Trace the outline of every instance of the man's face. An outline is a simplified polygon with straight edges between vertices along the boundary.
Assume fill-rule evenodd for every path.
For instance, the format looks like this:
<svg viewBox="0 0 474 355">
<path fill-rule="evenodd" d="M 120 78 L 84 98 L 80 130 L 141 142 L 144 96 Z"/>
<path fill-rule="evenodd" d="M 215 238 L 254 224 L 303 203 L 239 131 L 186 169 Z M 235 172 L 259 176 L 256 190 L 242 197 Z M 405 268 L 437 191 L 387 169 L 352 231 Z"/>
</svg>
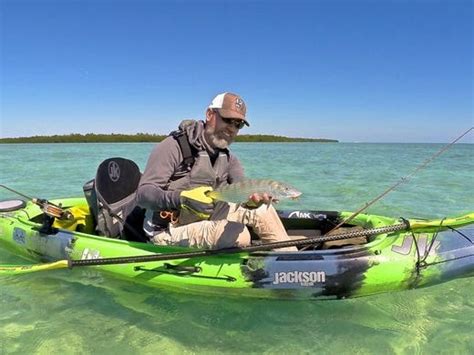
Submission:
<svg viewBox="0 0 474 355">
<path fill-rule="evenodd" d="M 231 123 L 226 123 L 219 114 L 217 110 L 208 109 L 206 113 L 206 127 L 205 132 L 209 142 L 213 147 L 221 149 L 225 149 L 233 142 L 239 131 L 239 129 L 235 124 Z"/>
</svg>

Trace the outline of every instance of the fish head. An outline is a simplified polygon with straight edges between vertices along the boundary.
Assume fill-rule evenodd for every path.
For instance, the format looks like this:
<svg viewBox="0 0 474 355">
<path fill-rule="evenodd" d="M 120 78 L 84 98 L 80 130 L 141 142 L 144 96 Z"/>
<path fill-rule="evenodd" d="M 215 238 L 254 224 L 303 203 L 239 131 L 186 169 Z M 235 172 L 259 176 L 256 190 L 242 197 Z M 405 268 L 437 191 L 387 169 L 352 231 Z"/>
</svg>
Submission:
<svg viewBox="0 0 474 355">
<path fill-rule="evenodd" d="M 288 184 L 280 182 L 276 182 L 272 183 L 272 195 L 274 198 L 279 200 L 284 199 L 295 199 L 299 198 L 302 194 L 302 192 L 301 192 L 292 186 Z"/>
</svg>

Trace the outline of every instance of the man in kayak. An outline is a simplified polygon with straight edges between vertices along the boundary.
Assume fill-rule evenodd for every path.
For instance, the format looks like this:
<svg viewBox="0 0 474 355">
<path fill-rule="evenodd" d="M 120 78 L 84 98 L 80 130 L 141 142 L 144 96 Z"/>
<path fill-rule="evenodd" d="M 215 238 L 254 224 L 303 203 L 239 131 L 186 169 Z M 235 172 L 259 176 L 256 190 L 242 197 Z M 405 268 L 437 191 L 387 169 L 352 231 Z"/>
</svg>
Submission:
<svg viewBox="0 0 474 355">
<path fill-rule="evenodd" d="M 206 193 L 212 189 L 244 179 L 244 172 L 240 162 L 228 149 L 240 130 L 249 124 L 246 118 L 246 105 L 240 96 L 226 92 L 216 96 L 206 110 L 206 121 L 185 120 L 180 124 L 179 129 L 156 146 L 151 153 L 137 191 L 137 204 L 146 209 L 144 231 L 153 243 L 161 245 L 177 245 L 201 248 L 222 248 L 238 246 L 243 247 L 251 244 L 251 235 L 246 226 L 250 226 L 263 242 L 273 242 L 290 240 L 274 207 L 270 205 L 271 196 L 255 193 L 250 195 L 248 203 L 239 205 L 232 203 L 213 201 Z M 286 251 L 296 251 L 295 247 L 278 249 Z"/>
</svg>

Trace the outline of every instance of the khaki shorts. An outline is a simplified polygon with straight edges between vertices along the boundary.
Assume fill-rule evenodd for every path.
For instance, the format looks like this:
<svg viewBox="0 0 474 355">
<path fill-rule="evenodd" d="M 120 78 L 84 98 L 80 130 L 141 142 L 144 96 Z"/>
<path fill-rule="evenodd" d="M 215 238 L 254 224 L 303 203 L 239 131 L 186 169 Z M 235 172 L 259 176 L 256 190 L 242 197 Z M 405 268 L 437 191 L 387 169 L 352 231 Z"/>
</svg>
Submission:
<svg viewBox="0 0 474 355">
<path fill-rule="evenodd" d="M 263 205 L 255 209 L 249 209 L 236 204 L 219 202 L 210 220 L 201 221 L 189 223 L 183 223 L 183 221 L 189 222 L 193 216 L 180 215 L 180 222 L 174 226 L 170 224 L 168 228 L 154 235 L 152 239 L 153 243 L 159 245 L 176 245 L 210 249 L 217 249 L 233 247 L 243 247 L 251 245 L 251 237 L 247 226 L 251 226 L 260 239 L 265 243 L 284 241 L 291 240 L 288 236 L 276 211 L 273 206 Z M 286 248 L 280 248 L 279 251 L 296 251 L 296 247 L 288 247 Z"/>
<path fill-rule="evenodd" d="M 159 245 L 176 245 L 210 249 L 217 249 L 237 246 L 242 247 L 250 245 L 251 238 L 250 233 L 245 224 L 229 220 L 234 212 L 239 208 L 244 208 L 234 204 L 218 203 L 214 212 L 210 220 L 199 221 L 195 222 L 182 224 L 181 221 L 190 221 L 196 217 L 185 215 L 180 216 L 180 221 L 177 225 L 170 224 L 167 229 L 156 234 L 152 239 L 153 243 Z"/>
</svg>

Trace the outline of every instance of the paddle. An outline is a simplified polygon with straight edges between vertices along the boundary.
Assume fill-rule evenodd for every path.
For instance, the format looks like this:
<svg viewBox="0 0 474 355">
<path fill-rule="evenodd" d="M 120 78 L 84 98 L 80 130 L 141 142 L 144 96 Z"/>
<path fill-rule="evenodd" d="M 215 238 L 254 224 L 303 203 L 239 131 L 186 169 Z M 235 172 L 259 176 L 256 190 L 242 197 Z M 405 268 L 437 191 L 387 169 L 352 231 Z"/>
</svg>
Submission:
<svg viewBox="0 0 474 355">
<path fill-rule="evenodd" d="M 162 254 L 154 254 L 125 257 L 104 258 L 96 259 L 74 260 L 60 260 L 55 262 L 31 265 L 6 265 L 0 266 L 0 274 L 21 274 L 34 272 L 85 266 L 95 266 L 134 263 L 194 258 L 195 257 L 206 257 L 225 254 L 234 254 L 261 251 L 268 251 L 279 248 L 293 246 L 299 246 L 310 245 L 330 241 L 346 239 L 364 236 L 368 236 L 410 229 L 410 225 L 407 220 L 404 223 L 388 226 L 355 231 L 333 235 L 326 235 L 317 237 L 278 242 L 270 243 L 239 248 L 232 248 L 209 250 L 210 249 L 203 250 Z"/>
</svg>

